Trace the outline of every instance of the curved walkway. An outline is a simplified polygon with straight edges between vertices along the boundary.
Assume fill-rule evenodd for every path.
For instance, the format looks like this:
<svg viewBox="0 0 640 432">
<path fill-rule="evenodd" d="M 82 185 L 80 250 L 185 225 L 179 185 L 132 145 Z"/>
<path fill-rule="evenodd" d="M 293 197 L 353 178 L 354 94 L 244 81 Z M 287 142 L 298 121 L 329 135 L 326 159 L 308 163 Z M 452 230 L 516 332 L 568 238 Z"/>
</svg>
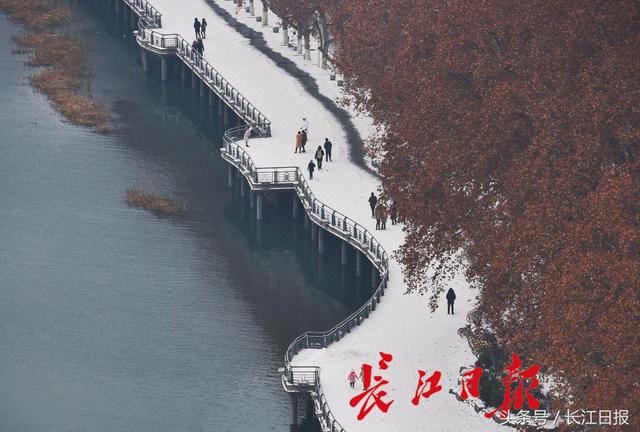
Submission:
<svg viewBox="0 0 640 432">
<path fill-rule="evenodd" d="M 414 294 L 406 295 L 400 267 L 392 258 L 389 263 L 390 280 L 385 298 L 364 325 L 357 328 L 327 349 L 305 349 L 293 359 L 292 364 L 320 366 L 323 390 L 334 414 L 346 431 L 439 431 L 504 430 L 490 420 L 486 420 L 469 405 L 458 402 L 453 393 L 459 392 L 458 376 L 461 367 L 469 367 L 475 360 L 466 341 L 457 335 L 457 330 L 465 325 L 465 316 L 474 306 L 477 293 L 460 277 L 446 284 L 454 287 L 458 295 L 456 316 L 447 316 L 442 308 L 433 313 L 429 312 L 427 299 Z M 379 180 L 350 161 L 346 135 L 340 123 L 317 100 L 309 98 L 303 86 L 271 61 L 260 53 L 201 0 L 151 0 L 152 4 L 162 12 L 162 32 L 193 35 L 193 16 L 205 17 L 209 23 L 205 45 L 205 57 L 236 87 L 249 97 L 272 123 L 272 137 L 251 140 L 247 152 L 257 166 L 292 166 L 304 173 L 314 147 L 328 137 L 334 142 L 333 162 L 326 162 L 309 183 L 318 200 L 347 213 L 363 227 L 373 233 L 375 224 L 371 217 L 367 202 L 368 195 L 377 189 Z M 363 422 L 356 419 L 357 410 L 349 406 L 349 400 L 358 393 L 358 389 L 350 389 L 345 380 L 349 370 L 365 362 L 376 366 L 380 350 L 392 354 L 395 358 L 384 375 L 390 382 L 387 388 L 389 398 L 395 401 L 387 414 L 374 409 Z M 442 371 L 442 391 L 415 407 L 410 401 L 415 392 L 418 369 Z M 375 236 L 386 251 L 395 251 L 404 239 L 400 226 L 391 227 L 386 231 L 376 231 Z M 310 120 L 308 153 L 293 154 L 294 135 L 304 115 Z M 228 8 L 233 3 L 217 0 Z"/>
<path fill-rule="evenodd" d="M 325 110 L 331 113 L 340 124 L 344 132 L 349 148 L 349 156 L 352 162 L 359 167 L 366 170 L 376 176 L 378 174 L 366 164 L 362 138 L 352 121 L 352 114 L 344 108 L 339 107 L 335 101 L 321 93 L 316 79 L 300 68 L 297 64 L 281 54 L 273 50 L 267 43 L 262 33 L 239 21 L 235 16 L 212 0 L 205 0 L 212 10 L 232 28 L 248 40 L 251 46 L 271 60 L 274 64 L 300 83 L 308 95 L 321 103 Z"/>
</svg>

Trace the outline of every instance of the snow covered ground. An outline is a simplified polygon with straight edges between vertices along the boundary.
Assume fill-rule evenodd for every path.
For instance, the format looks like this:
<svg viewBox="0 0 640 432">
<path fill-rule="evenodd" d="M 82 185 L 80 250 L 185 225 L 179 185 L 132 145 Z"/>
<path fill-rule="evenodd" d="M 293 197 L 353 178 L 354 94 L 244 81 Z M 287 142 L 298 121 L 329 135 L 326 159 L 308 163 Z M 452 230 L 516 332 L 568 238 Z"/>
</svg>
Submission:
<svg viewBox="0 0 640 432">
<path fill-rule="evenodd" d="M 294 360 L 294 364 L 321 366 L 321 382 L 331 410 L 346 431 L 488 431 L 505 429 L 475 412 L 471 406 L 459 402 L 448 390 L 459 393 L 458 379 L 460 368 L 470 366 L 475 360 L 466 341 L 457 335 L 457 330 L 466 324 L 465 317 L 474 305 L 476 294 L 461 277 L 451 283 L 457 294 L 455 316 L 446 315 L 446 305 L 431 314 L 426 298 L 416 294 L 406 295 L 400 267 L 393 259 L 391 263 L 389 289 L 378 308 L 364 324 L 327 349 L 302 351 Z M 374 176 L 349 161 L 345 134 L 339 122 L 316 100 L 308 96 L 300 83 L 249 44 L 248 40 L 218 16 L 204 0 L 150 0 L 163 16 L 163 32 L 180 34 L 188 40 L 194 39 L 193 19 L 205 17 L 208 23 L 204 54 L 207 60 L 272 122 L 272 137 L 267 139 L 252 139 L 248 150 L 257 166 L 300 166 L 304 173 L 314 151 L 328 137 L 333 143 L 333 162 L 326 162 L 310 183 L 317 198 L 349 216 L 372 232 L 389 253 L 397 249 L 403 240 L 402 228 L 388 224 L 387 231 L 376 231 L 367 201 L 369 194 L 377 190 L 379 183 Z M 356 419 L 358 409 L 349 407 L 349 399 L 359 393 L 360 386 L 350 390 L 346 377 L 352 367 L 358 372 L 362 363 L 377 365 L 380 350 L 395 356 L 383 376 L 390 381 L 385 389 L 388 393 L 387 400 L 396 400 L 385 415 L 375 408 L 362 422 Z M 322 93 L 334 99 L 340 96 L 340 89 L 328 77 L 329 73 L 310 61 L 306 61 L 294 51 L 280 45 L 282 36 L 259 23 L 243 11 L 235 16 L 235 6 L 231 1 L 215 0 L 218 5 L 227 9 L 240 21 L 263 33 L 269 47 L 293 60 L 316 79 Z M 416 406 L 411 403 L 418 381 L 418 368 L 430 374 L 436 369 L 442 372 L 442 390 Z M 295 135 L 304 117 L 309 119 L 309 140 L 306 154 L 294 154 Z M 365 138 L 372 130 L 368 118 L 360 118 L 354 122 Z M 260 3 L 256 1 L 256 14 L 261 12 Z M 270 25 L 277 22 L 272 15 Z"/>
</svg>

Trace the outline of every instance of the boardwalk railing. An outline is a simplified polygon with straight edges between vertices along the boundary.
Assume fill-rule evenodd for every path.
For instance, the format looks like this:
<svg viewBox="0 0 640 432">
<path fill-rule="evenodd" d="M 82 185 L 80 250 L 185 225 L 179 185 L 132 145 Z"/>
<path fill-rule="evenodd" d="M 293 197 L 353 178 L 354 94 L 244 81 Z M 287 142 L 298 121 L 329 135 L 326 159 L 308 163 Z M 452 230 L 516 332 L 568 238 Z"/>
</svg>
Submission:
<svg viewBox="0 0 640 432">
<path fill-rule="evenodd" d="M 157 51 L 164 52 L 173 52 L 195 73 L 201 78 L 203 82 L 227 104 L 232 110 L 248 124 L 252 126 L 260 135 L 266 137 L 271 136 L 271 122 L 244 96 L 234 87 L 205 59 L 196 51 L 188 41 L 178 34 L 164 34 L 149 28 L 142 21 L 139 21 L 138 42 Z"/>
<path fill-rule="evenodd" d="M 364 321 L 379 303 L 386 290 L 389 276 L 387 253 L 369 231 L 350 218 L 318 200 L 313 193 L 299 167 L 258 168 L 239 142 L 246 127 L 238 127 L 226 131 L 223 138 L 224 146 L 221 150 L 224 158 L 239 169 L 254 190 L 263 188 L 263 178 L 268 178 L 267 182 L 280 188 L 287 187 L 295 190 L 309 217 L 316 223 L 364 253 L 380 273 L 380 281 L 374 293 L 361 307 L 331 329 L 323 332 L 309 331 L 297 337 L 289 346 L 284 356 L 285 364 L 282 380 L 284 388 L 290 391 L 309 391 L 314 401 L 315 412 L 324 431 L 344 431 L 332 414 L 326 401 L 320 381 L 320 368 L 315 366 L 293 366 L 291 362 L 294 356 L 303 349 L 313 348 L 318 349 L 325 348 L 339 340 Z"/>
<path fill-rule="evenodd" d="M 144 21 L 145 26 L 151 28 L 162 28 L 162 16 L 148 1 L 138 0 L 125 0 L 126 3 L 137 13 L 140 18 L 140 21 Z"/>
</svg>

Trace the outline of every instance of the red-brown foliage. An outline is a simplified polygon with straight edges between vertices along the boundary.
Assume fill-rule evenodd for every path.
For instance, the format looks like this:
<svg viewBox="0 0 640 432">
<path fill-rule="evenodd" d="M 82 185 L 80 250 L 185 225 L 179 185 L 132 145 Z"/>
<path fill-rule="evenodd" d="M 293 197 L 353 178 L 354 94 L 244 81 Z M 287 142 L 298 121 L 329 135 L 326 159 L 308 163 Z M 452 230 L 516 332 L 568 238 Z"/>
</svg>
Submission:
<svg viewBox="0 0 640 432">
<path fill-rule="evenodd" d="M 479 312 L 506 347 L 539 364 L 568 384 L 575 406 L 586 409 L 628 409 L 638 418 L 640 348 L 638 332 L 640 325 L 640 91 L 640 9 L 636 1 L 461 1 L 406 0 L 401 2 L 352 0 L 330 9 L 335 36 L 340 48 L 334 58 L 359 106 L 369 110 L 385 131 L 382 146 L 386 156 L 381 169 L 386 193 L 397 202 L 406 223 L 407 239 L 399 254 L 410 288 L 423 290 L 430 284 L 423 270 L 434 260 L 444 261 L 454 252 L 464 248 L 469 258 L 468 275 L 482 284 Z"/>
</svg>

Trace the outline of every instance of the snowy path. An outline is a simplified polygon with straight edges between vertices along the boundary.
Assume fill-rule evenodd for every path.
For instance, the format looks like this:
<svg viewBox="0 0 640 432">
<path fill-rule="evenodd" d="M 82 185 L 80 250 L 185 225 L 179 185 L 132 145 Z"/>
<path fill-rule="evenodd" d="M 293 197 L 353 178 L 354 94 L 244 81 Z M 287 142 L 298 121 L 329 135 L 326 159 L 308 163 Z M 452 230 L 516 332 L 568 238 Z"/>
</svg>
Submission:
<svg viewBox="0 0 640 432">
<path fill-rule="evenodd" d="M 332 412 L 344 428 L 350 432 L 363 431 L 488 431 L 505 429 L 475 412 L 470 406 L 458 402 L 449 390 L 459 392 L 458 377 L 460 367 L 472 365 L 474 358 L 465 340 L 457 336 L 457 330 L 466 324 L 465 317 L 474 304 L 476 293 L 461 279 L 452 284 L 458 295 L 455 317 L 446 315 L 446 306 L 430 314 L 426 298 L 414 294 L 406 296 L 400 266 L 391 259 L 389 289 L 378 308 L 364 324 L 327 349 L 302 351 L 294 360 L 294 364 L 317 365 L 322 368 L 321 381 Z M 150 0 L 163 15 L 163 33 L 178 33 L 190 40 L 194 38 L 193 19 L 205 17 L 209 24 L 205 44 L 205 57 L 223 76 L 269 118 L 272 124 L 272 138 L 251 140 L 249 152 L 257 166 L 298 166 L 305 172 L 314 150 L 327 136 L 334 143 L 333 162 L 327 162 L 310 183 L 317 198 L 354 219 L 373 233 L 389 253 L 397 249 L 403 239 L 400 227 L 391 227 L 386 231 L 375 231 L 375 221 L 371 218 L 367 200 L 370 193 L 376 191 L 379 183 L 373 175 L 357 166 L 350 160 L 346 134 L 340 122 L 316 99 L 309 96 L 301 83 L 250 44 L 248 40 L 225 22 L 204 0 Z M 395 358 L 384 375 L 391 382 L 387 387 L 388 399 L 396 400 L 386 415 L 375 409 L 362 421 L 356 420 L 357 410 L 349 406 L 348 400 L 358 392 L 349 388 L 346 377 L 351 368 L 358 370 L 362 362 L 377 364 L 379 351 L 391 353 Z M 310 64 L 280 45 L 281 35 L 272 33 L 270 27 L 264 28 L 241 12 L 237 18 L 258 31 L 262 31 L 270 47 L 293 60 L 317 80 L 320 92 L 333 99 L 339 96 L 339 89 L 327 78 L 328 72 Z M 417 369 L 442 371 L 443 390 L 414 406 L 410 401 L 417 387 Z M 295 135 L 304 115 L 309 119 L 309 141 L 306 154 L 293 154 Z M 236 6 L 230 1 L 210 0 L 234 14 Z M 356 124 L 366 137 L 368 123 L 367 119 L 354 119 Z"/>
</svg>

